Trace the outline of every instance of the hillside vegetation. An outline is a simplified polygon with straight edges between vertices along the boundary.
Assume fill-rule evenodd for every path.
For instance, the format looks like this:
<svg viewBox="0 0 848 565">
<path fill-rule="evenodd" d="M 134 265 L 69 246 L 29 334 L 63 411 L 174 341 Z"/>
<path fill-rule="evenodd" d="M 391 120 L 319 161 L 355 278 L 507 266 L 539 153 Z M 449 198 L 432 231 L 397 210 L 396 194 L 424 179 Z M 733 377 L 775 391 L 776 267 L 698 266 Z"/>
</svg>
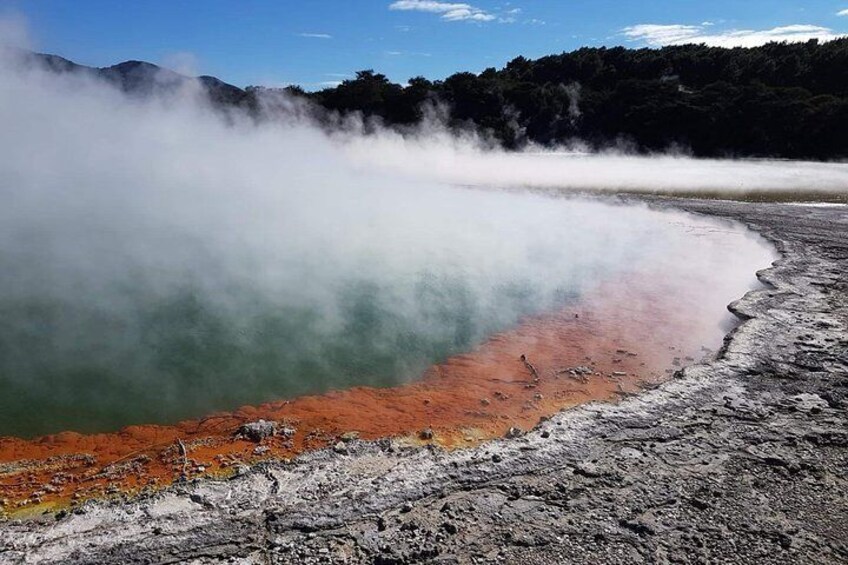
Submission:
<svg viewBox="0 0 848 565">
<path fill-rule="evenodd" d="M 848 156 L 848 38 L 827 43 L 769 44 L 761 47 L 729 49 L 692 45 L 656 49 L 588 48 L 533 60 L 518 57 L 499 70 L 490 67 L 478 75 L 459 72 L 439 82 L 413 77 L 406 89 L 371 71 L 363 71 L 337 87 L 303 95 L 325 108 L 342 112 L 358 111 L 383 118 L 388 124 L 410 124 L 420 119 L 422 103 L 429 100 L 447 102 L 453 126 L 472 124 L 488 131 L 506 147 L 517 147 L 529 141 L 544 145 L 563 144 L 579 138 L 597 148 L 622 142 L 642 151 L 660 151 L 676 146 L 700 156 L 773 156 L 791 158 L 843 158 Z"/>
<path fill-rule="evenodd" d="M 727 49 L 700 45 L 673 46 L 659 49 L 587 48 L 533 60 L 518 56 L 501 69 L 489 68 L 478 74 L 463 72 L 436 81 L 414 76 L 403 86 L 372 70 L 364 70 L 337 86 L 311 93 L 294 86 L 282 90 L 308 103 L 308 112 L 331 128 L 339 118 L 357 112 L 370 121 L 393 127 L 415 126 L 437 106 L 450 128 L 472 129 L 508 149 L 520 148 L 532 143 L 544 146 L 585 145 L 593 149 L 616 147 L 638 152 L 677 150 L 703 157 L 768 157 L 827 160 L 848 158 L 848 38 L 822 43 L 815 40 L 798 44 L 771 43 L 760 47 Z M 147 63 L 132 61 L 101 69 L 89 69 L 53 55 L 37 56 L 57 73 L 85 69 L 117 84 L 126 91 L 143 94 L 180 84 L 187 78 Z M 253 86 L 241 89 L 211 77 L 198 77 L 214 103 L 222 107 L 244 107 L 257 117 L 268 114 L 260 111 L 263 95 L 277 90 Z M 291 105 L 272 106 L 277 111 L 291 110 Z"/>
</svg>

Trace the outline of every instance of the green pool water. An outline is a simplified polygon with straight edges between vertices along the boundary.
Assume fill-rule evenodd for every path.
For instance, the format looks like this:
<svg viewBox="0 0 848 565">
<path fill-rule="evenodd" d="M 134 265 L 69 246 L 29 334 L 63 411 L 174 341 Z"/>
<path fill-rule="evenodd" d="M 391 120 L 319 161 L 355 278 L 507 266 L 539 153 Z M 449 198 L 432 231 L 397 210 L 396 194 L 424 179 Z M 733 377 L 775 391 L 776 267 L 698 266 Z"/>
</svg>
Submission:
<svg viewBox="0 0 848 565">
<path fill-rule="evenodd" d="M 428 366 L 474 347 L 489 335 L 515 326 L 524 317 L 578 302 L 585 290 L 614 280 L 627 285 L 625 273 L 637 266 L 657 269 L 658 276 L 673 277 L 688 261 L 704 272 L 717 270 L 728 257 L 720 236 L 691 232 L 693 219 L 637 207 L 527 194 L 444 188 L 435 209 L 408 205 L 408 193 L 383 193 L 379 204 L 346 218 L 330 204 L 325 209 L 334 221 L 304 223 L 285 212 L 231 231 L 128 216 L 115 223 L 113 213 L 98 215 L 86 210 L 87 220 L 55 222 L 45 218 L 22 225 L 4 224 L 0 252 L 0 435 L 31 436 L 65 430 L 104 431 L 135 423 L 168 423 L 249 404 L 358 385 L 389 386 L 417 379 Z M 728 282 L 742 293 L 753 272 L 747 264 Z M 749 242 L 749 256 L 763 253 L 757 243 Z M 693 249 L 700 260 L 689 261 Z"/>
</svg>

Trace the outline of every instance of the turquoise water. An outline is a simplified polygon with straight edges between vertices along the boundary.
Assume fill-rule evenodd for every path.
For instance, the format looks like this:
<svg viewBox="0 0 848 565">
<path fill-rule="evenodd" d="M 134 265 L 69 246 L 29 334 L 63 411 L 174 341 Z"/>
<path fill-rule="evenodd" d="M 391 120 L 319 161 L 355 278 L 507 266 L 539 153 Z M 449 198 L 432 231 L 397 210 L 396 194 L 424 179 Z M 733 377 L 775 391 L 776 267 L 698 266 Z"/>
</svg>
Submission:
<svg viewBox="0 0 848 565">
<path fill-rule="evenodd" d="M 389 386 L 417 379 L 428 366 L 469 349 L 493 333 L 515 326 L 522 317 L 566 306 L 600 283 L 619 280 L 627 285 L 626 273 L 635 267 L 656 269 L 663 277 L 685 274 L 686 268 L 715 271 L 728 263 L 727 249 L 690 230 L 693 219 L 642 208 L 525 194 L 433 187 L 424 206 L 411 191 L 378 191 L 369 195 L 369 205 L 347 215 L 355 203 L 344 196 L 323 202 L 322 214 L 306 222 L 286 204 L 264 217 L 251 206 L 250 219 L 196 212 L 168 222 L 172 207 L 145 218 L 129 210 L 80 208 L 86 219 L 67 213 L 2 224 L 0 252 L 0 435 L 30 436 L 66 430 L 104 431 L 135 423 L 168 423 L 255 403 L 359 385 Z M 229 220 L 235 229 L 222 229 L 220 219 Z M 750 258 L 741 268 L 751 279 Z"/>
<path fill-rule="evenodd" d="M 433 363 L 468 349 L 488 334 L 509 325 L 521 315 L 558 302 L 551 297 L 534 302 L 532 288 L 502 287 L 492 296 L 499 303 L 499 313 L 486 312 L 466 283 L 423 275 L 415 282 L 410 311 L 396 312 L 394 292 L 377 281 L 364 280 L 343 282 L 333 306 L 339 319 L 330 328 L 320 307 L 278 305 L 245 289 L 243 296 L 223 305 L 197 287 L 174 288 L 170 294 L 155 296 L 138 293 L 118 311 L 43 297 L 0 301 L 0 429 L 8 435 L 30 435 L 68 429 L 91 431 L 113 429 L 129 423 L 168 422 L 252 403 L 355 385 L 387 386 L 413 378 Z"/>
</svg>

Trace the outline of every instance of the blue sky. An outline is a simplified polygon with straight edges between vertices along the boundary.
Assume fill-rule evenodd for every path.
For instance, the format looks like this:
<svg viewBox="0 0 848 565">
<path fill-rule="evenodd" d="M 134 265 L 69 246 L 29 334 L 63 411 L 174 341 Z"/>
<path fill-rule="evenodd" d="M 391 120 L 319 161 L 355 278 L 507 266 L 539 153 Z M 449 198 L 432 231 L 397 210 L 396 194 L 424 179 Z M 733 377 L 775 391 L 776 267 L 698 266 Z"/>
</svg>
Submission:
<svg viewBox="0 0 848 565">
<path fill-rule="evenodd" d="M 589 45 L 654 46 L 692 41 L 723 45 L 752 45 L 771 39 L 803 40 L 809 37 L 829 38 L 848 33 L 848 0 L 699 0 L 535 0 L 444 2 L 437 0 L 141 0 L 133 2 L 109 0 L 0 0 L 0 15 L 26 22 L 34 49 L 59 54 L 83 64 L 103 66 L 130 59 L 146 60 L 197 74 L 211 74 L 239 86 L 300 84 L 312 89 L 341 80 L 361 69 L 372 68 L 401 83 L 418 74 L 435 80 L 464 69 L 477 72 L 489 66 L 500 67 L 516 56 L 536 57 Z"/>
</svg>

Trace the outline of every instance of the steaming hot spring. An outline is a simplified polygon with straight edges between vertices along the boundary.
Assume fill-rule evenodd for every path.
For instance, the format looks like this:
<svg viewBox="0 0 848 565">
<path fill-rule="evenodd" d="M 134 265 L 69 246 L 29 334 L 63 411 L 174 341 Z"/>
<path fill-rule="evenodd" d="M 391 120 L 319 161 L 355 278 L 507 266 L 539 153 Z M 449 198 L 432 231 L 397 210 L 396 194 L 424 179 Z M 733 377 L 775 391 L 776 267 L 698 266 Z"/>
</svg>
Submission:
<svg viewBox="0 0 848 565">
<path fill-rule="evenodd" d="M 400 175 L 396 136 L 335 139 L 306 124 L 258 125 L 237 119 L 222 120 L 191 98 L 173 103 L 130 100 L 103 86 L 36 74 L 11 76 L 0 91 L 0 117 L 15 133 L 0 155 L 0 437 L 0 462 L 74 455 L 63 472 L 85 474 L 84 451 L 104 464 L 147 456 L 147 475 L 170 481 L 180 475 L 219 471 L 234 463 L 334 445 L 340 437 L 396 437 L 460 447 L 535 424 L 543 417 L 586 400 L 610 400 L 670 377 L 674 371 L 715 351 L 735 321 L 725 307 L 757 283 L 754 273 L 774 260 L 773 249 L 739 225 L 610 200 L 545 195 L 503 188 L 457 186 L 421 175 Z M 237 433 L 242 424 L 264 420 L 286 428 L 260 450 Z M 194 466 L 180 465 L 179 447 L 191 443 Z M 139 486 L 142 479 L 128 474 L 124 486 Z M 442 170 L 463 165 L 436 159 Z M 375 151 L 361 159 L 368 142 Z"/>
<path fill-rule="evenodd" d="M 24 222 L 4 221 L 0 295 L 1 325 L 0 430 L 6 435 L 29 436 L 70 430 L 101 433 L 132 424 L 170 423 L 255 404 L 362 386 L 400 388 L 349 392 L 342 403 L 363 408 L 345 427 L 388 431 L 405 421 L 425 428 L 459 423 L 468 410 L 480 413 L 463 424 L 485 428 L 502 421 L 503 396 L 529 410 L 526 420 L 588 396 L 597 397 L 663 378 L 667 371 L 718 347 L 732 320 L 725 306 L 755 284 L 754 271 L 771 261 L 770 250 L 742 229 L 680 214 L 591 201 L 455 188 L 366 186 L 224 195 L 190 205 L 158 201 L 159 208 L 135 215 L 142 202 L 63 209 L 59 218 L 42 207 Z M 324 416 L 331 419 L 346 409 L 329 403 Z M 143 194 L 143 199 L 167 199 L 166 195 Z"/>
</svg>

